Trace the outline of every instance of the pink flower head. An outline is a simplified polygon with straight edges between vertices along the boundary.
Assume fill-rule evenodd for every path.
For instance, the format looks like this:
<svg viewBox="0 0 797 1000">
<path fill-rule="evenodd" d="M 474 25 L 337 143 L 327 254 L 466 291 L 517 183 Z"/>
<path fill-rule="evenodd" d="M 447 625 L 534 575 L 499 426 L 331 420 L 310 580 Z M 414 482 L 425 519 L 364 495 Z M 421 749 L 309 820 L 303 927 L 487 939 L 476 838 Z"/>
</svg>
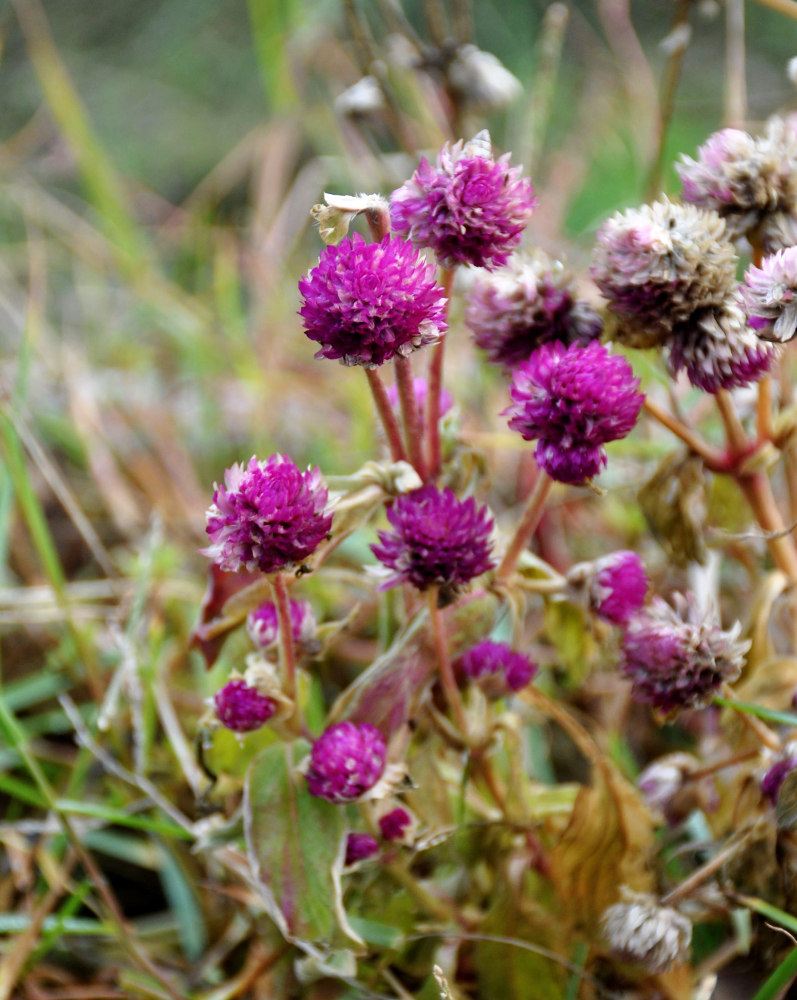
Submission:
<svg viewBox="0 0 797 1000">
<path fill-rule="evenodd" d="M 411 179 L 391 194 L 391 218 L 394 229 L 408 237 L 416 247 L 432 248 L 439 263 L 449 268 L 463 263 L 493 269 L 506 263 L 512 250 L 516 247 L 536 205 L 530 180 L 521 177 L 521 168 L 509 166 L 509 153 L 495 161 L 493 157 L 487 133 L 481 133 L 466 146 L 461 140 L 454 145 L 445 144 L 434 167 L 424 158 Z"/>
<path fill-rule="evenodd" d="M 346 721 L 329 727 L 314 743 L 306 776 L 310 794 L 335 803 L 345 803 L 359 798 L 372 788 L 382 776 L 386 763 L 386 744 L 379 730 L 367 723 L 358 724 Z"/>
<path fill-rule="evenodd" d="M 378 841 L 371 835 L 367 833 L 349 833 L 347 839 L 344 866 L 349 866 L 361 860 L 364 860 L 376 854 L 379 849 Z"/>
<path fill-rule="evenodd" d="M 326 513 L 327 492 L 317 468 L 301 472 L 289 458 L 276 453 L 264 462 L 252 457 L 246 466 L 235 464 L 225 472 L 224 486 L 215 485 L 212 505 L 206 513 L 206 530 L 212 544 L 201 551 L 226 571 L 248 570 L 269 573 L 300 563 L 311 555 L 329 532 L 332 522 L 332 513 Z"/>
<path fill-rule="evenodd" d="M 265 649 L 275 644 L 279 637 L 279 626 L 277 608 L 273 602 L 265 602 L 247 614 L 246 630 L 255 646 Z M 312 606 L 305 600 L 289 600 L 292 638 L 297 645 L 306 645 L 314 640 L 316 631 L 316 621 Z"/>
<path fill-rule="evenodd" d="M 317 265 L 298 285 L 304 301 L 300 310 L 307 337 L 321 345 L 315 356 L 341 360 L 344 364 L 377 367 L 397 355 L 406 356 L 419 347 L 436 342 L 446 328 L 444 291 L 435 281 L 434 267 L 424 261 L 410 243 L 398 237 L 385 236 L 380 243 L 367 243 L 358 233 L 324 249 Z"/>
<path fill-rule="evenodd" d="M 490 697 L 501 697 L 510 692 L 515 692 L 526 686 L 537 673 L 538 667 L 530 658 L 514 650 L 507 644 L 490 640 L 484 640 L 466 652 L 460 659 L 462 670 L 467 677 L 481 686 Z"/>
<path fill-rule="evenodd" d="M 741 294 L 749 325 L 761 339 L 785 344 L 797 335 L 797 246 L 791 246 L 764 258 L 760 268 L 752 264 L 746 272 L 741 290 Z"/>
<path fill-rule="evenodd" d="M 612 354 L 600 343 L 592 342 L 586 346 L 574 344 L 567 347 L 558 343 L 543 345 L 514 370 L 510 393 L 514 404 L 503 413 L 509 417 L 509 427 L 519 432 L 525 440 L 538 440 L 535 456 L 539 465 L 554 479 L 561 482 L 577 484 L 596 475 L 606 463 L 604 443 L 627 436 L 636 422 L 644 399 L 630 365 L 622 356 Z"/>
<path fill-rule="evenodd" d="M 624 624 L 644 603 L 648 586 L 648 579 L 644 565 L 638 555 L 631 551 L 618 551 L 598 560 L 593 564 L 594 572 L 589 590 L 590 604 L 594 612 L 601 618 L 613 624 Z"/>
<path fill-rule="evenodd" d="M 216 716 L 225 727 L 235 732 L 248 732 L 259 728 L 272 717 L 277 706 L 272 699 L 262 695 L 253 687 L 249 686 L 242 678 L 231 681 L 216 693 L 214 700 Z"/>
<path fill-rule="evenodd" d="M 419 489 L 398 497 L 386 513 L 393 530 L 379 532 L 379 544 L 370 546 L 376 557 L 394 573 L 381 585 L 384 589 L 406 582 L 420 590 L 439 585 L 441 602 L 446 604 L 471 580 L 493 567 L 490 537 L 494 522 L 486 506 L 478 506 L 472 497 L 460 502 L 451 489 L 439 490 L 433 485 L 429 484 Z"/>
</svg>

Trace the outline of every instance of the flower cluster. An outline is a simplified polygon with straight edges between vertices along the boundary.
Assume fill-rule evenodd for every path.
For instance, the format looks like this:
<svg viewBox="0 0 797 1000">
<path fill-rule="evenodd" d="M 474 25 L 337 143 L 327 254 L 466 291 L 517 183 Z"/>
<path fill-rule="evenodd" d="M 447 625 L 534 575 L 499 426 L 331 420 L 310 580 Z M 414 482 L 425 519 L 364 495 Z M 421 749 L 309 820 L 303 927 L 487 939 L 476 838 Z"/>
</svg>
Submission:
<svg viewBox="0 0 797 1000">
<path fill-rule="evenodd" d="M 484 131 L 466 145 L 461 141 L 443 147 L 434 167 L 424 158 L 411 179 L 391 194 L 391 218 L 394 229 L 412 241 L 415 246 L 433 250 L 439 263 L 449 268 L 463 263 L 493 269 L 506 263 L 510 254 L 518 245 L 536 204 L 531 183 L 521 176 L 520 167 L 509 167 L 509 154 L 494 160 L 488 134 Z"/>
<path fill-rule="evenodd" d="M 561 482 L 578 484 L 597 475 L 606 463 L 605 443 L 627 436 L 636 422 L 644 399 L 629 363 L 621 356 L 612 356 L 601 343 L 593 342 L 585 346 L 575 344 L 568 347 L 558 343 L 543 345 L 528 360 L 515 369 L 510 392 L 514 404 L 505 411 L 511 429 L 518 431 L 525 440 L 538 440 L 535 455 L 538 463 L 552 478 Z"/>
<path fill-rule="evenodd" d="M 446 328 L 444 290 L 435 282 L 434 267 L 423 260 L 407 241 L 387 235 L 380 243 L 366 243 L 361 235 L 356 234 L 337 245 L 325 248 L 316 267 L 298 285 L 304 300 L 300 311 L 307 337 L 321 345 L 315 356 L 341 360 L 345 365 L 379 366 L 397 355 L 407 355 L 417 348 L 436 342 Z"/>
<path fill-rule="evenodd" d="M 212 544 L 201 551 L 226 571 L 253 570 L 269 573 L 300 563 L 312 554 L 331 529 L 332 515 L 326 511 L 328 494 L 317 468 L 301 472 L 290 459 L 276 453 L 264 462 L 252 457 L 246 466 L 236 464 L 226 471 L 223 486 L 215 485 L 212 504 L 206 515 L 206 530 Z"/>
<path fill-rule="evenodd" d="M 500 697 L 525 687 L 536 675 L 538 667 L 530 658 L 514 650 L 507 644 L 490 640 L 484 640 L 463 655 L 461 661 L 462 671 L 469 679 L 479 684 L 490 697 Z"/>
<path fill-rule="evenodd" d="M 589 303 L 574 296 L 572 280 L 559 262 L 552 261 L 543 253 L 530 257 L 514 254 L 505 268 L 477 276 L 470 291 L 465 318 L 477 345 L 486 351 L 488 360 L 510 369 L 526 359 L 540 344 L 557 341 L 567 344 L 575 342 L 586 343 L 599 337 L 603 328 L 602 318 Z"/>
<path fill-rule="evenodd" d="M 306 775 L 308 788 L 311 794 L 335 803 L 344 803 L 358 799 L 371 789 L 382 776 L 386 763 L 386 748 L 384 738 L 378 729 L 367 723 L 342 722 L 327 728 L 313 745 Z"/>
</svg>

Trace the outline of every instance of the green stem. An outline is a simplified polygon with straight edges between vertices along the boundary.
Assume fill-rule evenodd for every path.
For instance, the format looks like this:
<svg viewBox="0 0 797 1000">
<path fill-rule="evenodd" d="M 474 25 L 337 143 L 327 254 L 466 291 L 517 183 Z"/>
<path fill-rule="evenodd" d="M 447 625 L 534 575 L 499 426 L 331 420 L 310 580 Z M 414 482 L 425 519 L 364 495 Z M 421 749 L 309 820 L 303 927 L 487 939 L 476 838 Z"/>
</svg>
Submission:
<svg viewBox="0 0 797 1000">
<path fill-rule="evenodd" d="M 295 656 L 289 598 L 284 573 L 277 572 L 270 580 L 277 609 L 279 632 L 279 644 L 280 660 L 286 696 L 293 702 L 294 707 L 291 721 L 297 732 L 301 731 L 301 710 L 297 693 Z"/>
</svg>

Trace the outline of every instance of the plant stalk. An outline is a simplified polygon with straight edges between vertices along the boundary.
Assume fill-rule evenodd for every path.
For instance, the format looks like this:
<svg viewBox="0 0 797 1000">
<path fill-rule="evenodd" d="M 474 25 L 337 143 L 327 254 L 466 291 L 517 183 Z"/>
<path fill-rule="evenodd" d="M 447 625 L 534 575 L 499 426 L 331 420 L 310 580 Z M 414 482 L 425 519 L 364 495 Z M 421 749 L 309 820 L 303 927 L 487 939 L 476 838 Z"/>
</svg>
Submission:
<svg viewBox="0 0 797 1000">
<path fill-rule="evenodd" d="M 546 500 L 554 482 L 543 469 L 539 469 L 539 474 L 523 514 L 495 575 L 495 582 L 500 585 L 507 580 L 514 570 L 519 558 L 531 539 L 538 525 L 543 513 Z"/>
</svg>

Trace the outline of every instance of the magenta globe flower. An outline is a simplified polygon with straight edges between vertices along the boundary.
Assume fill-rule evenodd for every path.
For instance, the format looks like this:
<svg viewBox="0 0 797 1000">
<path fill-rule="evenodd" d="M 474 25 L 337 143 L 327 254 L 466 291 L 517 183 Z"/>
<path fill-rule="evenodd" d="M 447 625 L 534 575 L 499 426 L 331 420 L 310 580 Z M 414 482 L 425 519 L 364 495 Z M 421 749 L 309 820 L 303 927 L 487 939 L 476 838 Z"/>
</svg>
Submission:
<svg viewBox="0 0 797 1000">
<path fill-rule="evenodd" d="M 268 721 L 275 712 L 276 704 L 272 699 L 260 694 L 254 687 L 250 687 L 243 678 L 231 681 L 216 693 L 214 700 L 215 706 L 215 713 L 222 725 L 231 730 L 240 733 L 252 731 L 259 728 Z"/>
<path fill-rule="evenodd" d="M 306 777 L 309 791 L 313 795 L 335 803 L 345 803 L 359 798 L 371 789 L 383 775 L 386 763 L 386 747 L 384 739 L 378 729 L 367 723 L 358 724 L 346 721 L 329 727 L 313 745 Z"/>
<path fill-rule="evenodd" d="M 466 652 L 462 657 L 460 662 L 463 673 L 470 679 L 479 684 L 490 697 L 501 697 L 510 692 L 515 692 L 526 686 L 536 675 L 538 667 L 530 658 L 514 650 L 507 644 L 490 640 L 484 640 Z"/>
<path fill-rule="evenodd" d="M 644 398 L 629 363 L 622 356 L 614 356 L 600 343 L 592 342 L 586 346 L 574 344 L 567 347 L 558 343 L 543 345 L 514 370 L 510 393 L 514 404 L 503 413 L 509 417 L 509 427 L 519 432 L 525 440 L 537 440 L 535 456 L 539 465 L 555 480 L 576 485 L 596 475 L 606 463 L 605 443 L 625 437 L 636 423 Z"/>
<path fill-rule="evenodd" d="M 247 632 L 254 645 L 265 650 L 276 643 L 279 637 L 279 625 L 277 607 L 273 602 L 266 602 L 254 609 L 248 614 L 246 624 Z M 305 646 L 313 642 L 316 632 L 316 621 L 312 606 L 305 600 L 289 600 L 292 639 L 296 645 Z"/>
<path fill-rule="evenodd" d="M 373 856 L 379 849 L 378 841 L 371 835 L 367 833 L 350 833 L 347 838 L 344 865 L 349 866 Z"/>
<path fill-rule="evenodd" d="M 765 258 L 759 267 L 752 265 L 747 270 L 740 290 L 749 325 L 761 339 L 784 344 L 797 336 L 797 246 L 791 246 Z"/>
<path fill-rule="evenodd" d="M 493 269 L 504 264 L 516 247 L 536 205 L 530 180 L 521 177 L 521 168 L 509 168 L 509 153 L 494 161 L 488 133 L 481 133 L 471 142 L 444 145 L 434 167 L 424 158 L 410 180 L 391 194 L 391 218 L 394 229 L 409 238 L 416 247 L 433 249 L 439 263 L 449 268 L 463 263 Z"/>
<path fill-rule="evenodd" d="M 450 602 L 466 584 L 492 567 L 490 535 L 493 527 L 493 521 L 486 506 L 478 506 L 472 497 L 461 502 L 450 489 L 440 490 L 430 484 L 399 497 L 386 512 L 393 531 L 379 531 L 379 543 L 371 546 L 375 556 L 394 573 L 380 586 L 384 589 L 406 582 L 422 591 L 437 585 L 440 589 L 440 599 L 443 604 Z"/>
<path fill-rule="evenodd" d="M 300 309 L 306 336 L 321 345 L 315 356 L 341 360 L 345 365 L 379 366 L 397 355 L 406 356 L 419 347 L 436 342 L 446 328 L 444 291 L 435 281 L 434 266 L 424 261 L 410 243 L 398 237 L 385 236 L 380 243 L 367 243 L 358 233 L 335 246 L 326 246 L 317 265 L 298 285 L 304 300 Z"/>
<path fill-rule="evenodd" d="M 269 573 L 300 563 L 311 555 L 329 532 L 333 514 L 325 512 L 328 494 L 317 468 L 301 472 L 289 458 L 277 454 L 262 462 L 253 456 L 245 467 L 236 463 L 225 472 L 224 486 L 215 485 L 212 505 L 206 513 L 206 530 L 212 544 L 201 551 L 226 571 L 248 570 Z"/>
</svg>

